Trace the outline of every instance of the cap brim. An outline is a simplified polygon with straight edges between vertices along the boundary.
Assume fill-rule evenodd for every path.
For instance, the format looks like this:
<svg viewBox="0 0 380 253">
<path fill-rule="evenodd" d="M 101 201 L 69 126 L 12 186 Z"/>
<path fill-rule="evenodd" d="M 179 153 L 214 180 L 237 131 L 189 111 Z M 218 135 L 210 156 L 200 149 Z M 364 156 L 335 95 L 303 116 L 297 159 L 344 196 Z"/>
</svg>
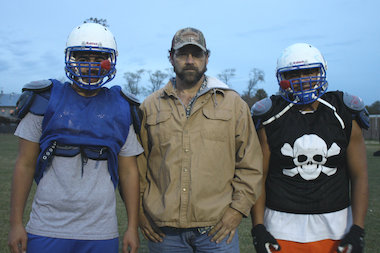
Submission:
<svg viewBox="0 0 380 253">
<path fill-rule="evenodd" d="M 175 50 L 179 49 L 187 45 L 194 45 L 200 48 L 205 52 L 207 52 L 207 49 L 201 45 L 197 43 L 193 42 L 185 42 L 180 44 L 179 44 L 173 47 L 174 51 Z"/>
</svg>

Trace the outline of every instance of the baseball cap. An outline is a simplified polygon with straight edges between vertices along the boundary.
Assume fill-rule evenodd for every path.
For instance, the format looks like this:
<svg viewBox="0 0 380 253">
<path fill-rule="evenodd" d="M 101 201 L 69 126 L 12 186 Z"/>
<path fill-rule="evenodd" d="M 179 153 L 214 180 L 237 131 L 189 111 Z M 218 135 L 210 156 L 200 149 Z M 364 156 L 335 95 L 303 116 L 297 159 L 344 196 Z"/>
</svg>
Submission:
<svg viewBox="0 0 380 253">
<path fill-rule="evenodd" d="M 172 43 L 172 49 L 176 50 L 186 45 L 193 45 L 197 46 L 206 52 L 207 51 L 206 42 L 204 36 L 202 32 L 194 28 L 188 27 L 177 31 L 173 38 Z"/>
</svg>

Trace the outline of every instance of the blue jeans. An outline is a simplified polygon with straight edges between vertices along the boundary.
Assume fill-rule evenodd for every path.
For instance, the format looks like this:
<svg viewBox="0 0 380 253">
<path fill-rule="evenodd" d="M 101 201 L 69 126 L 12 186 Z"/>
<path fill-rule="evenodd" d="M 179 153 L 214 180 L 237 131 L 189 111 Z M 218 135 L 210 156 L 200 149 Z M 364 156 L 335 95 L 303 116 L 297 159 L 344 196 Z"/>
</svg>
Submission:
<svg viewBox="0 0 380 253">
<path fill-rule="evenodd" d="M 230 244 L 226 243 L 228 235 L 224 240 L 218 244 L 210 241 L 212 237 L 207 235 L 208 231 L 205 231 L 205 233 L 201 233 L 197 228 L 189 228 L 185 229 L 166 227 L 162 227 L 161 230 L 165 235 L 161 243 L 156 243 L 148 240 L 148 245 L 150 253 L 195 253 L 240 253 L 239 246 L 238 234 L 237 229 L 233 239 Z"/>
</svg>

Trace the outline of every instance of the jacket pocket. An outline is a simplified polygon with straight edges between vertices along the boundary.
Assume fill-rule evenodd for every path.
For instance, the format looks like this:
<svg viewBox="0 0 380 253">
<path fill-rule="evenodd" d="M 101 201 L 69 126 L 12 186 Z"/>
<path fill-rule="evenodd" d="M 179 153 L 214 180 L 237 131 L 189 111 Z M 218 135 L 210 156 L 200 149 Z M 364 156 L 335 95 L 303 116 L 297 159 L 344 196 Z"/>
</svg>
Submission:
<svg viewBox="0 0 380 253">
<path fill-rule="evenodd" d="M 147 124 L 150 125 L 156 125 L 163 122 L 167 121 L 171 116 L 171 111 L 158 111 L 160 112 L 149 114 L 151 115 L 147 115 Z"/>
<path fill-rule="evenodd" d="M 231 119 L 232 117 L 232 111 L 227 109 L 220 109 L 208 108 L 204 108 L 203 111 L 204 116 L 209 119 L 214 120 L 218 120 L 227 121 Z"/>
<path fill-rule="evenodd" d="M 159 138 L 159 142 L 166 142 L 170 139 L 171 131 L 172 133 L 172 128 L 169 120 L 171 117 L 171 111 L 159 111 L 159 112 L 148 115 L 147 116 L 146 124 L 148 125 L 148 130 L 150 135 L 153 140 L 157 138 L 158 137 Z"/>
<path fill-rule="evenodd" d="M 226 141 L 232 126 L 231 122 L 232 114 L 232 110 L 225 109 L 203 108 L 203 114 L 208 121 L 203 124 L 201 133 L 202 137 L 211 140 L 222 141 Z"/>
</svg>

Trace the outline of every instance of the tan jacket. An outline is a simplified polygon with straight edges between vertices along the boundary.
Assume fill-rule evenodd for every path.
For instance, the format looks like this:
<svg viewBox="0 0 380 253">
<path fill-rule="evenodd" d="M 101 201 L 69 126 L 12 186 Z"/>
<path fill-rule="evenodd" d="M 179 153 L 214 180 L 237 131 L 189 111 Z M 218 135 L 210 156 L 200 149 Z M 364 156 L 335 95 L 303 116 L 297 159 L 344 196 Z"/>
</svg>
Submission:
<svg viewBox="0 0 380 253">
<path fill-rule="evenodd" d="M 145 99 L 141 106 L 143 116 L 141 134 L 141 140 L 147 162 L 144 162 L 144 157 L 139 157 L 140 183 L 143 207 L 146 214 L 159 226 L 168 226 L 182 228 L 211 226 L 216 224 L 224 214 L 225 209 L 229 206 L 248 216 L 252 206 L 260 194 L 262 175 L 262 152 L 247 104 L 240 97 L 235 91 L 228 90 L 226 85 L 214 78 L 209 77 L 206 92 L 195 100 L 190 117 L 186 118 L 185 109 L 177 97 L 171 82 Z"/>
</svg>

